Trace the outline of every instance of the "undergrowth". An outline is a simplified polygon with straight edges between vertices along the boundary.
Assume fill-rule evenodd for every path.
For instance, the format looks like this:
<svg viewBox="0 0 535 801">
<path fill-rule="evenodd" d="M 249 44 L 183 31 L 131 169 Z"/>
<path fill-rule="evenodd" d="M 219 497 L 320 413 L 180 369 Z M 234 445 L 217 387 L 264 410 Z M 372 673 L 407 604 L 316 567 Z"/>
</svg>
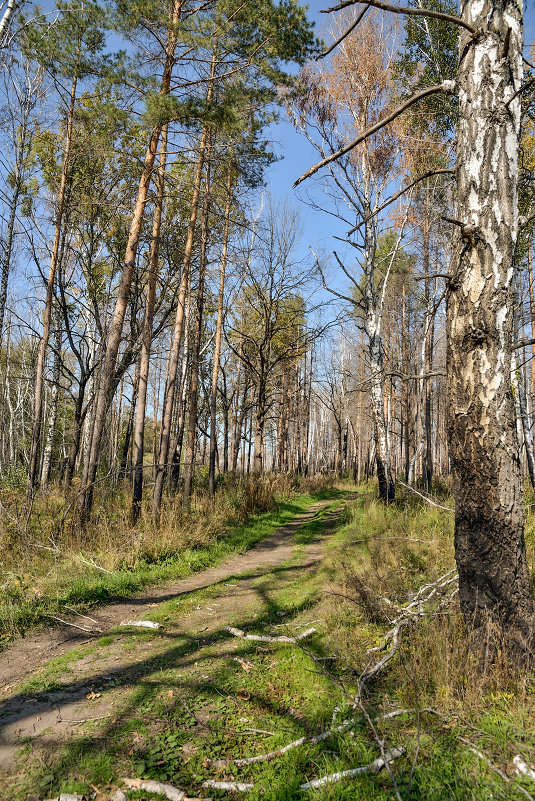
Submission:
<svg viewBox="0 0 535 801">
<path fill-rule="evenodd" d="M 37 496 L 28 526 L 24 529 L 21 523 L 22 496 L 11 489 L 3 492 L 0 537 L 0 648 L 16 634 L 45 619 L 54 622 L 48 616 L 86 610 L 115 596 L 126 596 L 147 585 L 184 577 L 213 565 L 233 552 L 246 550 L 318 500 L 336 493 L 330 478 L 326 476 L 304 479 L 273 474 L 259 477 L 230 477 L 219 485 L 215 500 L 211 500 L 205 491 L 196 490 L 189 512 L 183 511 L 180 496 L 165 499 L 159 522 L 146 512 L 134 528 L 129 521 L 130 495 L 127 486 L 100 492 L 96 499 L 94 518 L 84 530 L 77 527 L 68 512 L 71 507 L 55 489 Z"/>
<path fill-rule="evenodd" d="M 95 691 L 94 721 L 81 726 L 76 735 L 46 751 L 23 754 L 24 777 L 6 785 L 10 799 L 23 799 L 29 791 L 47 797 L 63 792 L 96 793 L 98 801 L 110 798 L 124 776 L 172 782 L 190 796 L 224 798 L 229 794 L 202 787 L 206 780 L 250 782 L 254 789 L 239 795 L 246 801 L 393 801 L 479 801 L 522 799 L 535 790 L 532 781 L 516 776 L 513 758 L 519 754 L 530 766 L 535 763 L 535 688 L 532 676 L 518 676 L 500 659 L 482 671 L 469 651 L 456 599 L 402 630 L 398 652 L 385 668 L 365 685 L 361 705 L 354 706 L 360 672 L 383 652 L 372 654 L 391 625 L 392 603 L 403 607 L 421 587 L 453 568 L 453 515 L 410 497 L 386 508 L 379 504 L 370 488 L 361 488 L 355 501 L 337 501 L 296 533 L 294 556 L 281 566 L 228 579 L 184 597 L 163 602 L 151 615 L 165 624 L 158 632 L 113 631 L 91 646 L 95 664 L 82 680 Z M 48 697 L 52 686 L 73 694 L 81 679 L 77 671 L 80 649 L 69 660 L 62 656 L 22 689 L 37 701 Z M 391 778 L 386 771 L 338 780 L 312 791 L 300 789 L 303 782 L 372 763 L 379 755 L 379 740 L 386 750 L 402 745 L 406 752 L 390 764 Z M 255 642 L 233 637 L 224 627 L 230 625 L 257 634 L 295 634 L 313 625 L 318 631 L 299 644 Z M 232 765 L 232 760 L 264 754 L 331 729 L 331 734 L 319 743 L 306 742 L 273 759 L 244 766 Z M 534 521 L 528 506 L 526 536 L 530 569 L 535 559 Z M 323 560 L 301 563 L 308 550 L 323 543 Z M 100 702 L 111 712 L 105 721 L 97 720 Z M 128 660 L 114 669 L 118 655 Z M 351 721 L 342 731 L 334 730 L 345 721 Z M 441 501 L 451 504 L 445 492 Z"/>
</svg>

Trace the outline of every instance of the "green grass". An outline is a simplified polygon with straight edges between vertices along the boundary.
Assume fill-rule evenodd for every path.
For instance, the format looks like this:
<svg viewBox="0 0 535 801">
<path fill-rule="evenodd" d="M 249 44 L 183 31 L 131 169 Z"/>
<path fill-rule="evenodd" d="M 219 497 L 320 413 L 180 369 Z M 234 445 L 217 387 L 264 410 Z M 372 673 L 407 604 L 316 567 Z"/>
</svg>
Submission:
<svg viewBox="0 0 535 801">
<path fill-rule="evenodd" d="M 396 603 L 405 603 L 411 593 L 452 566 L 452 515 L 413 503 L 381 507 L 370 492 L 361 492 L 336 520 L 329 520 L 336 501 L 296 532 L 293 558 L 262 575 L 249 574 L 254 600 L 230 613 L 225 621 L 252 633 L 286 633 L 313 624 L 318 631 L 300 646 L 246 641 L 231 637 L 218 626 L 189 633 L 181 624 L 185 616 L 224 597 L 231 578 L 175 601 L 167 601 L 151 612 L 150 618 L 165 620 L 165 629 L 154 632 L 115 631 L 89 646 L 104 659 L 125 651 L 133 661 L 117 675 L 118 686 L 94 688 L 117 699 L 109 722 L 88 724 L 67 744 L 56 749 L 45 763 L 25 755 L 25 778 L 5 796 L 20 801 L 30 792 L 52 797 L 60 792 L 91 792 L 92 785 L 111 797 L 122 775 L 168 781 L 194 796 L 224 799 L 229 795 L 201 788 L 206 779 L 250 781 L 256 788 L 239 796 L 246 801 L 391 801 L 395 796 L 387 771 L 341 781 L 311 792 L 300 791 L 301 782 L 370 763 L 378 757 L 378 748 L 369 725 L 351 704 L 367 648 L 381 640 L 390 623 L 377 616 L 373 600 L 383 594 Z M 535 761 L 535 688 L 531 675 L 521 681 L 498 666 L 484 675 L 477 672 L 466 650 L 461 620 L 455 602 L 447 614 L 432 616 L 403 632 L 398 656 L 367 687 L 364 704 L 372 719 L 393 709 L 431 707 L 441 714 L 411 712 L 375 725 L 387 748 L 402 743 L 407 753 L 391 765 L 403 801 L 483 801 L 524 798 L 516 781 L 505 782 L 460 739 L 468 739 L 498 768 L 512 776 L 512 757 L 520 752 L 530 764 Z M 349 731 L 334 734 L 317 745 L 305 744 L 272 761 L 246 766 L 216 767 L 208 761 L 248 757 L 274 750 L 300 737 L 318 734 L 349 718 L 355 719 Z M 304 570 L 297 559 L 304 548 L 326 537 L 324 562 Z M 75 652 L 68 661 L 55 660 L 40 678 L 52 680 L 80 654 Z M 528 556 L 533 560 L 532 520 L 528 520 Z M 533 794 L 533 783 L 522 779 L 523 786 Z M 61 681 L 68 686 L 71 679 L 66 673 Z"/>
<path fill-rule="evenodd" d="M 88 565 L 80 574 L 70 577 L 69 561 L 63 560 L 58 564 L 50 560 L 50 572 L 40 583 L 39 593 L 32 593 L 30 586 L 35 580 L 31 573 L 24 576 L 7 574 L 0 603 L 0 647 L 18 633 L 23 633 L 30 627 L 43 621 L 54 624 L 49 615 L 70 615 L 67 606 L 83 612 L 114 597 L 127 597 L 147 586 L 183 578 L 218 564 L 230 555 L 247 550 L 317 502 L 341 492 L 335 489 L 311 494 L 301 494 L 288 499 L 279 500 L 273 510 L 260 514 L 251 514 L 246 524 L 228 527 L 205 544 L 182 548 L 171 553 L 162 554 L 159 561 L 139 558 L 133 567 L 121 569 L 108 573 Z"/>
</svg>

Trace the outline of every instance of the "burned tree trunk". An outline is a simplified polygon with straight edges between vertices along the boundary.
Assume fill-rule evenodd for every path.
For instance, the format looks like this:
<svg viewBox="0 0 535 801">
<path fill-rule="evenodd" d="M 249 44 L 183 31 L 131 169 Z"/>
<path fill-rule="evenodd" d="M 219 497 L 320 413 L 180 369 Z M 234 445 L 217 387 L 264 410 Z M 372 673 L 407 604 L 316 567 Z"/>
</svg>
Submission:
<svg viewBox="0 0 535 801">
<path fill-rule="evenodd" d="M 458 77 L 459 121 L 457 148 L 458 225 L 448 297 L 448 435 L 456 504 L 455 525 L 455 550 L 459 574 L 461 606 L 465 620 L 480 647 L 489 643 L 489 632 L 496 632 L 510 654 L 523 661 L 531 653 L 534 607 L 530 587 L 524 541 L 522 486 L 511 379 L 511 339 L 513 319 L 513 266 L 518 227 L 518 159 L 520 128 L 520 97 L 512 98 L 522 82 L 522 3 L 512 0 L 496 5 L 487 0 L 462 4 L 462 19 L 476 31 L 475 37 L 463 30 L 460 36 Z"/>
</svg>

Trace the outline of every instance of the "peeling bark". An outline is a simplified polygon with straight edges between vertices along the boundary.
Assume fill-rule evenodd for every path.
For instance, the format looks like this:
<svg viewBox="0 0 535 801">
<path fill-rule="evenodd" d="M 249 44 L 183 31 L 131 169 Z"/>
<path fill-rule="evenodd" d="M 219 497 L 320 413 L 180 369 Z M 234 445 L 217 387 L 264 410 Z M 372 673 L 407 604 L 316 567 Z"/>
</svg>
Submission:
<svg viewBox="0 0 535 801">
<path fill-rule="evenodd" d="M 518 231 L 518 161 L 520 126 L 520 97 L 505 105 L 522 83 L 522 4 L 517 0 L 506 0 L 496 6 L 488 0 L 470 0 L 461 5 L 462 18 L 478 32 L 472 37 L 463 31 L 460 36 L 458 77 L 459 125 L 457 148 L 458 215 L 462 225 L 456 231 L 452 274 L 448 294 L 448 435 L 456 505 L 455 549 L 459 575 L 460 602 L 464 618 L 478 648 L 495 646 L 493 631 L 511 656 L 522 661 L 529 655 L 533 634 L 533 606 L 525 551 L 522 485 L 511 378 L 513 307 L 513 260 Z"/>
</svg>

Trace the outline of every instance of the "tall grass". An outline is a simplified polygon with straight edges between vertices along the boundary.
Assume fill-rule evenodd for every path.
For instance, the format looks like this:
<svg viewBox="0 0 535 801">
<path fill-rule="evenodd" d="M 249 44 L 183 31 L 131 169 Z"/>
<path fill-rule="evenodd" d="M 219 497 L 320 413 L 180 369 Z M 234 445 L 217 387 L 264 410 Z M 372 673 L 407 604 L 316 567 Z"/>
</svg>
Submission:
<svg viewBox="0 0 535 801">
<path fill-rule="evenodd" d="M 126 485 L 98 491 L 92 522 L 83 529 L 78 526 L 70 506 L 56 489 L 39 495 L 36 500 L 28 526 L 23 528 L 21 517 L 22 496 L 13 489 L 5 490 L 1 499 L 4 508 L 0 531 L 0 644 L 53 611 L 58 612 L 66 605 L 84 608 L 114 595 L 128 594 L 146 584 L 184 576 L 215 563 L 229 553 L 249 547 L 323 495 L 332 491 L 332 481 L 325 476 L 309 479 L 267 473 L 263 476 L 230 477 L 219 485 L 214 501 L 202 487 L 195 490 L 190 510 L 185 512 L 178 496 L 165 498 L 158 522 L 145 510 L 135 528 L 130 521 L 130 494 Z"/>
</svg>

